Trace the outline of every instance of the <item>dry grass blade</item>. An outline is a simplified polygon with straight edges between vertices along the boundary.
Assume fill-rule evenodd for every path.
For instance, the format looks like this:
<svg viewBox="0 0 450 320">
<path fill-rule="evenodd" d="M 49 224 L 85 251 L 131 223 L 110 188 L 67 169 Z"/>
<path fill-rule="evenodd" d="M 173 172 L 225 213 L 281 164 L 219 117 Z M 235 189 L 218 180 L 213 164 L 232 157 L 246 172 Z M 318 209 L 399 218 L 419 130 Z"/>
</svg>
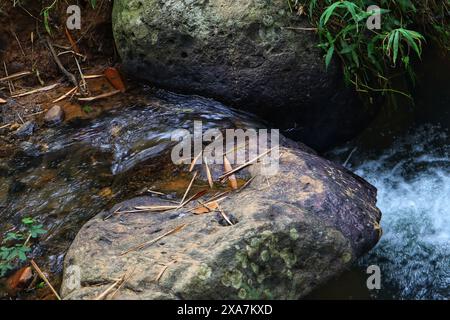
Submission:
<svg viewBox="0 0 450 320">
<path fill-rule="evenodd" d="M 66 51 L 64 51 L 57 54 L 58 56 L 58 57 L 63 55 L 72 54 L 77 56 L 83 59 L 83 62 L 86 58 L 87 57 L 83 55 L 75 52 L 76 51 L 70 50 Z"/>
<path fill-rule="evenodd" d="M 206 201 L 208 203 L 212 202 L 213 201 L 220 201 L 217 199 L 223 199 L 227 197 L 223 197 L 226 195 L 230 193 L 230 191 L 226 191 L 215 195 Z"/>
<path fill-rule="evenodd" d="M 57 292 L 51 284 L 45 275 L 38 266 L 33 259 L 30 262 L 33 267 L 36 271 L 42 280 L 46 283 L 58 300 L 61 300 L 61 298 Z"/>
<path fill-rule="evenodd" d="M 0 99 L 0 104 L 6 104 L 7 102 L 7 101 L 1 98 Z"/>
<path fill-rule="evenodd" d="M 109 92 L 96 96 L 85 98 L 78 98 L 78 101 L 85 102 L 91 102 L 96 100 L 100 100 L 101 99 L 110 97 L 115 95 L 121 92 L 120 90 L 115 90 L 110 92 Z"/>
<path fill-rule="evenodd" d="M 225 213 L 219 205 L 218 209 L 220 213 L 222 216 L 230 226 L 234 225 L 230 220 L 228 216 Z"/>
<path fill-rule="evenodd" d="M 104 75 L 102 74 L 96 74 L 94 75 L 85 75 L 84 77 L 86 80 L 91 79 L 95 79 L 104 77 Z"/>
<path fill-rule="evenodd" d="M 80 51 L 76 43 L 73 39 L 69 31 L 66 26 L 65 31 L 66 37 L 67 37 L 70 43 L 72 50 L 79 55 Z"/>
<path fill-rule="evenodd" d="M 173 264 L 177 262 L 178 261 L 174 260 L 170 262 L 162 268 L 162 269 L 155 279 L 155 282 L 159 282 L 159 281 L 162 277 L 166 270 Z"/>
<path fill-rule="evenodd" d="M 73 93 L 79 88 L 77 87 L 75 87 L 73 88 L 66 93 L 61 96 L 53 101 L 52 102 L 52 103 L 56 103 L 62 100 L 63 100 L 69 96 Z"/>
<path fill-rule="evenodd" d="M 224 156 L 225 154 L 225 156 L 230 154 L 231 153 L 237 152 L 239 150 L 247 146 L 247 143 L 243 143 L 245 144 L 241 144 L 240 146 L 236 146 L 229 150 L 225 152 Z"/>
<path fill-rule="evenodd" d="M 155 243 L 165 237 L 171 235 L 180 231 L 185 227 L 187 226 L 187 224 L 183 224 L 171 230 L 156 238 L 146 242 L 140 244 L 134 247 L 133 247 L 126 251 L 120 254 L 120 256 L 126 255 L 127 254 L 131 252 L 140 250 Z"/>
<path fill-rule="evenodd" d="M 115 211 L 104 218 L 102 219 L 105 221 L 112 217 L 114 215 L 118 214 L 120 211 L 122 207 L 123 206 L 119 206 Z"/>
<path fill-rule="evenodd" d="M 8 80 L 9 81 L 7 81 L 10 93 L 11 96 L 15 90 L 14 86 L 12 82 Z M 7 78 L 9 75 L 5 61 L 3 61 L 4 68 L 6 76 Z"/>
<path fill-rule="evenodd" d="M 7 125 L 0 126 L 0 129 L 2 129 L 10 127 L 12 124 L 5 124 Z"/>
<path fill-rule="evenodd" d="M 233 174 L 231 174 L 228 178 L 230 185 L 232 188 L 232 189 L 236 190 L 238 187 L 236 176 Z M 224 156 L 224 168 L 225 172 L 229 172 L 233 170 L 233 169 L 230 162 L 226 156 Z"/>
<path fill-rule="evenodd" d="M 114 297 L 119 291 L 126 283 L 131 277 L 133 274 L 136 268 L 136 266 L 132 271 L 127 273 L 127 275 L 125 275 L 124 279 L 120 285 L 118 287 L 112 294 L 109 298 L 109 299 L 113 299 Z"/>
<path fill-rule="evenodd" d="M 94 299 L 95 300 L 104 300 L 108 294 L 112 292 L 116 286 L 120 285 L 123 281 L 124 276 L 122 276 L 122 278 L 117 280 L 109 287 Z"/>
<path fill-rule="evenodd" d="M 115 295 L 123 286 L 126 282 L 128 280 L 129 280 L 135 269 L 134 269 L 130 272 L 128 272 L 118 279 L 110 286 L 93 300 L 105 300 L 110 293 L 117 287 L 117 288 L 113 293 L 110 298 L 111 300 Z"/>
<path fill-rule="evenodd" d="M 161 212 L 164 211 L 173 210 L 178 208 L 178 206 L 139 206 L 134 208 L 139 211 L 157 212 Z"/>
<path fill-rule="evenodd" d="M 166 193 L 160 192 L 159 192 L 152 190 L 148 189 L 147 192 L 153 194 L 164 196 L 165 194 Z"/>
<path fill-rule="evenodd" d="M 204 157 L 204 161 L 206 170 L 207 178 L 209 185 L 211 189 L 214 187 L 214 183 L 212 177 L 211 172 L 208 165 L 207 159 L 208 158 Z"/>
<path fill-rule="evenodd" d="M 189 170 L 189 172 L 192 172 L 193 168 L 195 167 L 196 163 L 202 154 L 202 152 L 200 152 L 193 160 L 191 163 Z"/>
<path fill-rule="evenodd" d="M 196 178 L 198 174 L 198 172 L 196 171 L 193 176 L 187 188 L 181 201 L 180 202 L 180 207 L 181 207 L 185 200 L 192 186 L 194 181 Z"/>
<path fill-rule="evenodd" d="M 217 201 L 212 201 L 214 202 L 206 203 L 207 204 L 200 202 L 201 206 L 194 208 L 192 211 L 193 214 L 198 215 L 209 213 L 214 211 L 218 209 L 219 205 Z"/>
<path fill-rule="evenodd" d="M 198 192 L 189 198 L 177 207 L 177 209 L 179 209 L 185 206 L 192 201 L 197 199 L 201 197 L 207 193 L 206 189 Z"/>
<path fill-rule="evenodd" d="M 219 179 L 222 180 L 239 171 L 255 162 L 266 155 L 271 152 L 273 148 L 272 148 L 251 160 L 240 166 L 230 171 L 225 173 L 221 176 L 220 175 Z"/>
<path fill-rule="evenodd" d="M 61 84 L 57 83 L 52 85 L 51 85 L 41 88 L 35 89 L 30 91 L 15 95 L 11 96 L 14 98 L 26 96 L 37 93 L 47 91 L 49 91 L 59 86 Z"/>
<path fill-rule="evenodd" d="M 24 71 L 22 72 L 15 73 L 3 78 L 0 78 L 0 82 L 6 82 L 11 80 L 15 80 L 21 78 L 25 76 L 30 75 L 33 73 L 29 71 Z"/>
<path fill-rule="evenodd" d="M 246 182 L 246 183 L 236 192 L 239 193 L 245 189 L 249 184 L 250 186 L 250 183 L 256 178 L 255 176 L 253 177 Z"/>
</svg>

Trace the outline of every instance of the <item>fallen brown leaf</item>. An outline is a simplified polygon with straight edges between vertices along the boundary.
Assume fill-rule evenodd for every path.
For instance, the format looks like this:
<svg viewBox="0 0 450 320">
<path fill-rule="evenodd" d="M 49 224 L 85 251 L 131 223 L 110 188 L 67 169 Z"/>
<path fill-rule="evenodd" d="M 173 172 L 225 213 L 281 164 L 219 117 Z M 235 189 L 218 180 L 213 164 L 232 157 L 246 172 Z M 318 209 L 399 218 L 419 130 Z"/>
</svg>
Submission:
<svg viewBox="0 0 450 320">
<path fill-rule="evenodd" d="M 235 190 L 238 188 L 238 185 L 236 177 L 234 174 L 231 174 L 228 178 L 230 186 Z M 224 168 L 225 172 L 231 172 L 233 169 L 230 162 L 226 156 L 224 156 Z"/>
<path fill-rule="evenodd" d="M 33 276 L 31 267 L 24 267 L 16 272 L 11 276 L 7 279 L 7 285 L 8 289 L 15 291 L 24 288 L 30 280 L 31 280 Z"/>
<path fill-rule="evenodd" d="M 209 213 L 215 211 L 217 208 L 218 210 L 219 204 L 215 201 L 213 201 L 213 202 L 205 204 L 203 204 L 192 211 L 194 214 L 199 215 Z"/>
<path fill-rule="evenodd" d="M 125 92 L 125 86 L 120 75 L 120 74 L 116 68 L 110 67 L 111 68 L 107 68 L 104 73 L 106 75 L 105 76 L 111 84 L 115 89 L 121 91 L 121 92 Z"/>
</svg>

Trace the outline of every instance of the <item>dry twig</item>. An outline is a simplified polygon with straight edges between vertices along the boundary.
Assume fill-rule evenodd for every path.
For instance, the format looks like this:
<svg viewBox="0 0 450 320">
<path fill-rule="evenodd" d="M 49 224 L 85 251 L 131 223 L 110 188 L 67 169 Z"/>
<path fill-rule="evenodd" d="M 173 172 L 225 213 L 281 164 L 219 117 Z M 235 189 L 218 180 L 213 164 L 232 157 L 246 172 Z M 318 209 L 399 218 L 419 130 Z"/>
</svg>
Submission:
<svg viewBox="0 0 450 320">
<path fill-rule="evenodd" d="M 182 199 L 180 203 L 180 207 L 181 207 L 189 192 L 195 179 L 197 176 L 198 172 L 196 171 L 193 176 L 188 186 Z"/>
<path fill-rule="evenodd" d="M 241 170 L 255 162 L 266 155 L 271 152 L 273 148 L 271 148 L 265 152 L 249 161 L 242 165 L 237 167 L 234 169 L 225 173 L 221 176 L 218 178 L 221 180 L 223 180 L 233 174 Z"/>
<path fill-rule="evenodd" d="M 62 100 L 63 100 L 69 96 L 73 93 L 77 91 L 78 87 L 74 87 L 74 88 L 70 90 L 66 93 L 61 96 L 53 101 L 52 102 L 52 103 L 56 103 Z"/>
<path fill-rule="evenodd" d="M 78 98 L 78 101 L 86 102 L 90 102 L 101 99 L 113 96 L 121 92 L 120 90 L 115 90 L 113 91 L 101 94 L 97 96 L 84 98 Z"/>
<path fill-rule="evenodd" d="M 48 286 L 54 294 L 58 300 L 61 300 L 61 298 L 57 292 L 51 284 L 45 275 L 38 266 L 33 259 L 30 262 L 33 267 L 41 278 Z"/>
<path fill-rule="evenodd" d="M 61 84 L 57 83 L 55 84 L 40 88 L 29 91 L 19 94 L 14 95 L 12 96 L 13 98 L 26 96 L 29 95 L 41 92 L 48 91 L 49 91 L 59 86 Z"/>
<path fill-rule="evenodd" d="M 170 235 L 180 231 L 185 227 L 187 226 L 187 224 L 183 224 L 171 230 L 156 238 L 149 241 L 145 242 L 133 247 L 126 251 L 120 254 L 120 256 L 126 255 L 127 254 L 131 252 L 140 250 L 157 242 L 163 238 Z"/>
</svg>

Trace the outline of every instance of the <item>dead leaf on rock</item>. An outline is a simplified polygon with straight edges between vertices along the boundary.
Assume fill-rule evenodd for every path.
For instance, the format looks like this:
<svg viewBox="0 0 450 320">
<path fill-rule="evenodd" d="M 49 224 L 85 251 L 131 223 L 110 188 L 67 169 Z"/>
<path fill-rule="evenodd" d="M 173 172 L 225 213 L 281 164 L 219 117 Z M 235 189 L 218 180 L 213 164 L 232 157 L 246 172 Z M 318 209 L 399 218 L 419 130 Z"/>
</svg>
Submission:
<svg viewBox="0 0 450 320">
<path fill-rule="evenodd" d="M 205 204 L 203 204 L 200 206 L 194 209 L 192 212 L 197 215 L 209 213 L 215 211 L 217 208 L 218 210 L 219 204 L 215 201 L 213 201 L 213 202 Z"/>
<path fill-rule="evenodd" d="M 16 272 L 11 276 L 7 279 L 7 285 L 9 290 L 16 291 L 25 288 L 25 287 L 30 280 L 31 280 L 33 276 L 31 267 L 24 267 Z"/>
<path fill-rule="evenodd" d="M 105 76 L 111 84 L 115 89 L 121 91 L 121 92 L 125 92 L 125 86 L 119 73 L 117 69 L 112 67 L 108 68 L 104 71 Z"/>
</svg>

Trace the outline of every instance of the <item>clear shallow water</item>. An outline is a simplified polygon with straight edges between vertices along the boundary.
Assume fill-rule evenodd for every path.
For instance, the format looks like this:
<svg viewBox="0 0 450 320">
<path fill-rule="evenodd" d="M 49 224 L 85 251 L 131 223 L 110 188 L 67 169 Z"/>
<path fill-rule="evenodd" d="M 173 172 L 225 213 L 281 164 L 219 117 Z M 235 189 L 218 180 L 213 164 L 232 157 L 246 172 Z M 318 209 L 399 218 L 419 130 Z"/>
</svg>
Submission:
<svg viewBox="0 0 450 320">
<path fill-rule="evenodd" d="M 201 120 L 204 128 L 230 128 L 265 127 L 251 115 L 234 111 L 217 102 L 205 98 L 172 94 L 164 91 L 153 92 L 145 88 L 133 92 L 135 104 L 120 106 L 97 119 L 74 126 L 64 126 L 46 129 L 27 139 L 15 141 L 8 146 L 1 144 L 0 148 L 8 148 L 8 152 L 0 154 L 0 244 L 6 232 L 18 231 L 22 217 L 33 217 L 49 231 L 32 245 L 32 251 L 29 256 L 37 261 L 41 268 L 49 273 L 51 282 L 57 286 L 61 274 L 64 255 L 82 225 L 99 212 L 123 200 L 140 195 L 157 183 L 165 183 L 169 185 L 166 190 L 170 196 L 186 188 L 188 181 L 181 180 L 181 173 L 169 160 L 172 131 L 182 128 L 192 130 L 194 120 Z M 3 285 L 5 278 L 0 281 L 0 299 L 8 296 Z M 174 179 L 177 183 L 170 184 Z"/>
</svg>

